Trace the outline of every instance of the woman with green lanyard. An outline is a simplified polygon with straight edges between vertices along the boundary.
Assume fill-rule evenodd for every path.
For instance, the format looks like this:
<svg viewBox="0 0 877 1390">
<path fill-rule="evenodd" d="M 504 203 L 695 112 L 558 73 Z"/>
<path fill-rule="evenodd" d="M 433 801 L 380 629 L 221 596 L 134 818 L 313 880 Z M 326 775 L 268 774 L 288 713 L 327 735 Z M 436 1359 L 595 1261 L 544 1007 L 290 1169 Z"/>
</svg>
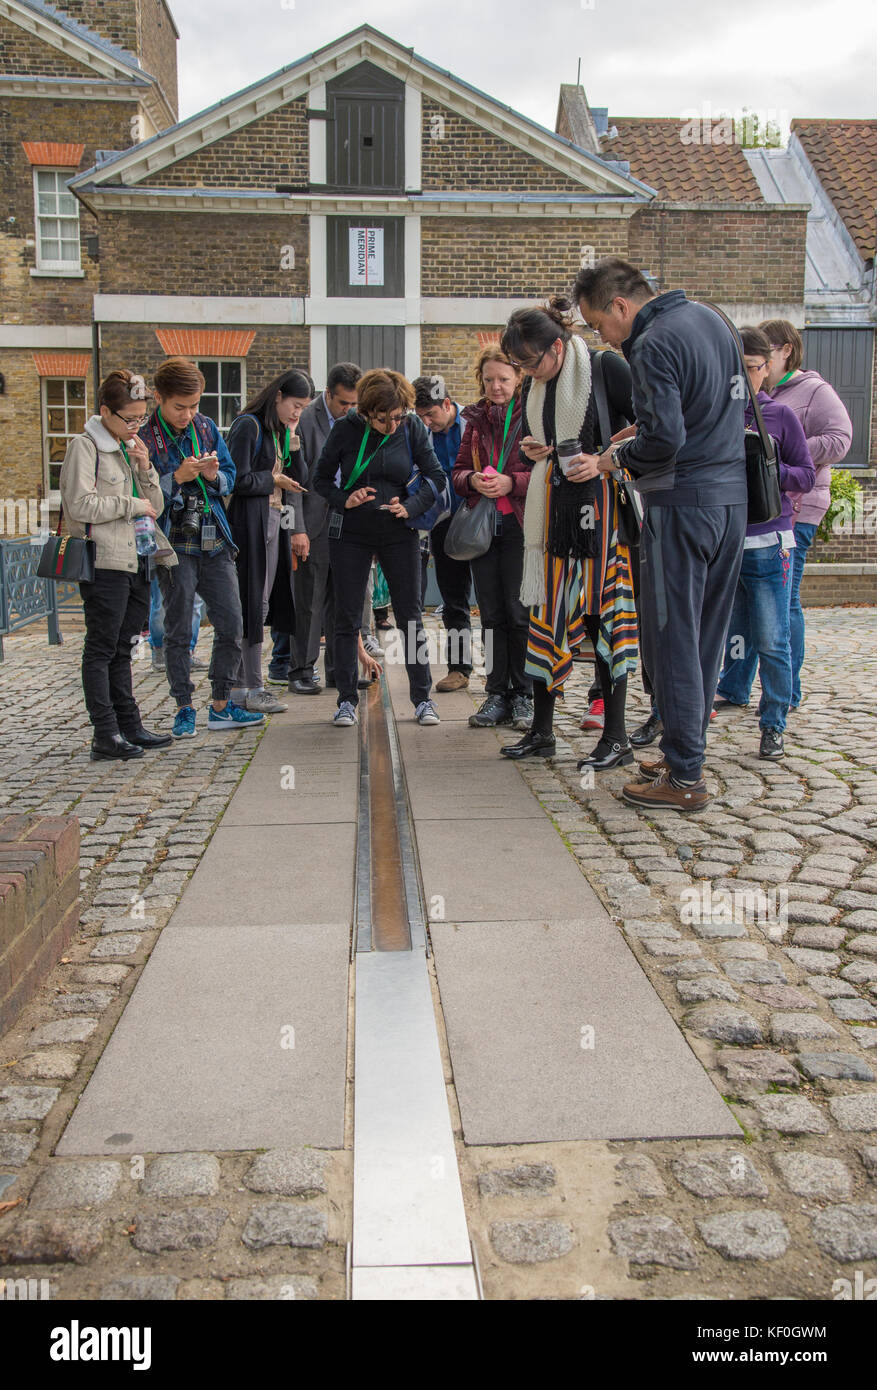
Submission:
<svg viewBox="0 0 877 1390">
<path fill-rule="evenodd" d="M 142 758 L 144 750 L 167 746 L 171 739 L 144 728 L 132 687 L 131 658 L 148 612 L 149 580 L 148 554 L 156 554 L 155 521 L 165 501 L 147 450 L 136 434 L 145 420 L 145 380 L 125 370 L 115 370 L 98 387 L 99 414 L 86 421 L 84 432 L 70 439 L 60 475 L 62 515 L 71 537 L 91 537 L 95 547 L 94 580 L 80 584 L 85 626 L 82 666 L 82 680 L 86 706 L 94 731 L 91 760 Z M 168 552 L 162 563 L 176 564 L 175 556 Z"/>
<path fill-rule="evenodd" d="M 532 679 L 525 670 L 530 611 L 520 601 L 524 551 L 522 526 L 525 500 L 530 478 L 530 464 L 520 455 L 521 407 L 520 399 L 522 374 L 497 345 L 488 345 L 480 352 L 474 373 L 482 394 L 477 403 L 462 410 L 466 425 L 453 473 L 454 490 L 472 506 L 484 495 L 496 501 L 494 538 L 487 552 L 471 562 L 485 649 L 486 699 L 468 722 L 473 728 L 509 724 L 525 733 L 532 721 Z"/>
<path fill-rule="evenodd" d="M 331 505 L 328 531 L 335 600 L 335 673 L 339 702 L 333 723 L 342 727 L 356 724 L 359 640 L 365 594 L 373 556 L 377 558 L 386 577 L 397 627 L 401 630 L 411 699 L 418 724 L 435 726 L 440 718 L 429 696 L 432 684 L 421 620 L 421 570 L 419 534 L 410 525 L 434 504 L 434 495 L 417 474 L 430 480 L 438 492 L 446 481 L 423 422 L 412 412 L 414 389 L 404 375 L 385 368 L 366 372 L 357 382 L 357 407 L 335 423 L 318 461 L 311 485 Z"/>
<path fill-rule="evenodd" d="M 271 608 L 270 626 L 279 632 L 294 633 L 292 570 L 297 559 L 306 560 L 310 542 L 292 500 L 302 490 L 308 474 L 296 429 L 301 415 L 315 393 L 310 375 L 299 369 L 290 369 L 277 376 L 245 406 L 230 428 L 227 443 L 236 468 L 236 479 L 228 510 L 235 545 L 244 631 L 239 687 L 232 691 L 232 699 L 254 713 L 270 714 L 287 709 L 265 688 L 262 673 L 262 648 L 265 622 Z"/>
</svg>

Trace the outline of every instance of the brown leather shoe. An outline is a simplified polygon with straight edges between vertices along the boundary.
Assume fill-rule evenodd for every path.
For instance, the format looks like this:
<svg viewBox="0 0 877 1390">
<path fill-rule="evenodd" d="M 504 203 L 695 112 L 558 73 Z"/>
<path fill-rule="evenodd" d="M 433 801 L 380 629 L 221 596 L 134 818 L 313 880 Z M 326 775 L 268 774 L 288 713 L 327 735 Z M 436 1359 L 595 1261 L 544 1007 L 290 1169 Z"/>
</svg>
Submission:
<svg viewBox="0 0 877 1390">
<path fill-rule="evenodd" d="M 644 760 L 638 764 L 639 777 L 641 781 L 650 782 L 654 781 L 663 770 L 670 770 L 669 765 L 662 756 L 659 760 Z M 701 779 L 703 775 L 703 767 L 701 767 Z"/>
<path fill-rule="evenodd" d="M 636 782 L 627 784 L 622 789 L 623 799 L 632 804 L 651 809 L 671 809 L 685 813 L 696 811 L 704 808 L 712 799 L 702 778 L 696 783 L 690 786 L 676 786 L 671 783 L 669 769 L 662 769 L 651 783 Z"/>
<path fill-rule="evenodd" d="M 447 693 L 467 688 L 469 684 L 469 677 L 459 670 L 452 670 L 441 680 L 436 684 L 435 689 L 438 693 Z"/>
</svg>

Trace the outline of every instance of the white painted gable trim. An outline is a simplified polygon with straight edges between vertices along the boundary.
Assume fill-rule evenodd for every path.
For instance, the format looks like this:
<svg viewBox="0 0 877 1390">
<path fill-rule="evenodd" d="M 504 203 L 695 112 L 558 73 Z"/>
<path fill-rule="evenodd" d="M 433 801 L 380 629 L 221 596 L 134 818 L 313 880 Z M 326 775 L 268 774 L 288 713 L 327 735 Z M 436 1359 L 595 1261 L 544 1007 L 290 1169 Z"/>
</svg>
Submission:
<svg viewBox="0 0 877 1390">
<path fill-rule="evenodd" d="M 116 60 L 103 49 L 72 33 L 13 0 L 0 0 L 0 15 L 29 33 L 107 78 L 121 78 L 130 82 L 134 73 L 139 73 L 144 82 L 152 81 L 150 75 L 143 72 L 135 62 L 126 65 Z"/>
<path fill-rule="evenodd" d="M 617 196 L 642 196 L 646 186 L 603 165 L 596 157 L 574 150 L 485 95 L 479 94 L 446 74 L 439 74 L 408 50 L 372 31 L 357 31 L 322 50 L 319 59 L 307 58 L 193 117 L 81 178 L 97 184 L 119 180 L 132 185 L 295 99 L 308 96 L 311 90 L 365 59 L 404 79 L 406 85 L 406 154 L 412 138 L 417 100 L 407 98 L 408 87 L 432 98 L 553 169 L 568 176 L 591 190 Z M 406 172 L 406 186 L 414 171 L 413 167 Z"/>
</svg>

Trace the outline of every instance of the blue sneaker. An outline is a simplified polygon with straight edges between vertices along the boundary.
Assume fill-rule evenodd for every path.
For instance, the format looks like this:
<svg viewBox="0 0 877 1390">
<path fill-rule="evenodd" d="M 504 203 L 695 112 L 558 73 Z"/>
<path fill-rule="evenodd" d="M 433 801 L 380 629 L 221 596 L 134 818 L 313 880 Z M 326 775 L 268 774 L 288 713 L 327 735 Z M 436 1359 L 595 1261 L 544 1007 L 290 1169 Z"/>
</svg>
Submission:
<svg viewBox="0 0 877 1390">
<path fill-rule="evenodd" d="M 235 704 L 229 699 L 223 710 L 217 711 L 210 704 L 208 719 L 208 729 L 217 730 L 227 730 L 264 723 L 264 715 L 248 711 Z"/>
<path fill-rule="evenodd" d="M 333 718 L 333 722 L 336 726 L 343 727 L 349 727 L 357 724 L 358 720 L 356 710 L 352 703 L 344 701 L 340 703 Z"/>
<path fill-rule="evenodd" d="M 192 706 L 178 708 L 171 735 L 176 739 L 187 737 L 196 737 L 196 711 Z"/>
</svg>

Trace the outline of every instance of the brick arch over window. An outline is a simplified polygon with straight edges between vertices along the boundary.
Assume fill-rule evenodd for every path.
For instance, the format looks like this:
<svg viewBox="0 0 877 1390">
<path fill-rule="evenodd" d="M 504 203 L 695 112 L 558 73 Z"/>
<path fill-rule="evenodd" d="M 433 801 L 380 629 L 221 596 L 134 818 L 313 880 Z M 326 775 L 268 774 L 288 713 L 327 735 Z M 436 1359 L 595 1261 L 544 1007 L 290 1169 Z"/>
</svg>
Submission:
<svg viewBox="0 0 877 1390">
<path fill-rule="evenodd" d="M 167 356 L 182 356 L 196 359 L 200 357 L 233 358 L 247 357 L 255 337 L 255 330 L 202 329 L 156 329 L 156 336 L 162 349 Z"/>
</svg>

